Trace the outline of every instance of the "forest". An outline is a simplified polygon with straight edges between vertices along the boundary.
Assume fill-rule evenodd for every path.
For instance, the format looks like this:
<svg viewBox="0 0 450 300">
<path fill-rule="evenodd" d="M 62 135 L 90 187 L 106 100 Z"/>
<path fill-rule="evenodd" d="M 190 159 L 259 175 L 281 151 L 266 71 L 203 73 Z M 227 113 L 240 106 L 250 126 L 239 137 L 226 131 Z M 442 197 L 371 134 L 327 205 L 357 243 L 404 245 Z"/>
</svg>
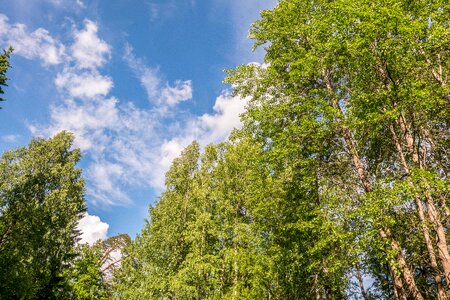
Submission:
<svg viewBox="0 0 450 300">
<path fill-rule="evenodd" d="M 280 0 L 274 9 L 262 11 L 260 19 L 254 22 L 248 33 L 256 48 L 264 49 L 264 64 L 247 64 L 228 70 L 224 82 L 232 87 L 234 95 L 248 99 L 246 110 L 242 116 L 243 128 L 233 132 L 227 141 L 202 148 L 195 140 L 173 162 L 165 177 L 165 190 L 149 211 L 147 222 L 134 241 L 126 235 L 113 236 L 92 246 L 77 243 L 79 234 L 75 226 L 86 209 L 84 179 L 78 166 L 80 151 L 71 147 L 75 136 L 64 131 L 49 139 L 34 138 L 28 146 L 3 152 L 0 162 L 0 299 L 347 299 L 444 300 L 450 298 L 449 212 L 450 174 L 449 163 L 450 135 L 450 5 L 447 1 L 429 0 L 408 1 L 404 0 Z M 0 60 L 0 92 L 7 88 L 10 50 L 5 50 Z M 112 259 L 113 253 L 119 253 L 120 260 Z"/>
</svg>

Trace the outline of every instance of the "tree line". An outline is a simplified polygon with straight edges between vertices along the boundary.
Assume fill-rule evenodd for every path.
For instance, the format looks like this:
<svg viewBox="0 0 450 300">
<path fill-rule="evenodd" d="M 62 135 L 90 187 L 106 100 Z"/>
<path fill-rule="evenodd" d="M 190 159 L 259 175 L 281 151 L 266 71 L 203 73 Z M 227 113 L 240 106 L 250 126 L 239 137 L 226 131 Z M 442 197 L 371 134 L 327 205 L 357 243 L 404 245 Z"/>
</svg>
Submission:
<svg viewBox="0 0 450 300">
<path fill-rule="evenodd" d="M 449 5 L 446 1 L 364 0 L 281 0 L 273 10 L 261 11 L 261 19 L 253 23 L 250 32 L 256 47 L 265 47 L 265 63 L 244 65 L 229 71 L 225 82 L 231 84 L 235 95 L 250 99 L 242 118 L 244 128 L 234 131 L 226 142 L 201 148 L 195 141 L 175 159 L 166 175 L 166 188 L 155 205 L 150 208 L 148 221 L 135 240 L 120 239 L 122 258 L 118 267 L 107 273 L 102 262 L 110 247 L 103 241 L 74 255 L 74 220 L 84 209 L 82 180 L 74 165 L 79 156 L 77 150 L 69 151 L 70 135 L 63 133 L 48 141 L 34 140 L 29 147 L 5 153 L 1 162 L 0 269 L 8 270 L 7 263 L 18 262 L 0 281 L 0 287 L 19 281 L 30 286 L 30 293 L 38 293 L 51 285 L 53 293 L 72 290 L 71 299 L 266 299 L 449 299 L 450 261 L 447 242 L 449 226 L 449 150 L 450 90 L 448 84 L 450 57 Z M 61 220 L 60 239 L 45 239 L 48 232 L 36 230 L 39 224 Z M 54 205 L 43 204 L 57 199 L 71 217 L 64 217 Z M 47 261 L 34 260 L 38 252 L 47 254 Z M 52 161 L 40 165 L 37 160 Z M 84 292 L 75 293 L 76 285 Z M 49 148 L 43 152 L 39 144 Z M 53 245 L 57 240 L 60 252 Z"/>
</svg>

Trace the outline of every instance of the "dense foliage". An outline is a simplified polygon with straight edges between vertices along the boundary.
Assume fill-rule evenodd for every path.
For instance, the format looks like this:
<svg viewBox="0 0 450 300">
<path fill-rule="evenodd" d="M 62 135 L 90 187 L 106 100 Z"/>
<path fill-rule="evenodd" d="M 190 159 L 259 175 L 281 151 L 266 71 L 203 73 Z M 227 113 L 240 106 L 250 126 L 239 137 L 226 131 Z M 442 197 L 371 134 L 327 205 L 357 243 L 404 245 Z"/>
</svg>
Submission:
<svg viewBox="0 0 450 300">
<path fill-rule="evenodd" d="M 262 11 L 262 18 L 254 23 L 250 31 L 256 47 L 265 47 L 265 65 L 251 64 L 229 70 L 226 81 L 232 85 L 235 95 L 249 99 L 241 130 L 236 130 L 226 142 L 201 149 L 197 141 L 190 144 L 174 162 L 166 175 L 166 189 L 156 204 L 149 209 L 149 221 L 133 242 L 124 234 L 90 245 L 76 245 L 76 222 L 85 208 L 83 182 L 75 165 L 79 158 L 79 150 L 70 150 L 72 136 L 64 132 L 48 140 L 34 139 L 29 146 L 5 153 L 0 160 L 0 299 L 304 299 L 430 299 L 447 300 L 450 295 L 450 258 L 448 250 L 450 173 L 449 166 L 450 76 L 450 5 L 446 1 L 364 0 L 281 0 L 272 11 Z M 5 51 L 5 63 L 0 59 L 0 88 L 4 83 L 8 55 Z"/>
<path fill-rule="evenodd" d="M 78 234 L 75 229 L 78 221 L 85 209 L 84 192 L 84 182 L 81 177 L 81 171 L 74 166 L 80 158 L 79 150 L 70 150 L 73 138 L 70 134 L 63 132 L 48 140 L 34 139 L 27 147 L 5 152 L 0 160 L 0 294 L 2 299 L 57 299 L 60 292 L 65 289 L 65 281 L 63 273 L 74 256 L 74 246 Z"/>
<path fill-rule="evenodd" d="M 128 251 L 117 286 L 117 296 L 126 299 L 338 299 L 354 297 L 385 299 L 448 299 L 450 277 L 450 260 L 447 243 L 448 222 L 449 164 L 448 158 L 450 97 L 448 85 L 450 32 L 449 21 L 450 5 L 442 1 L 334 1 L 282 0 L 273 11 L 262 11 L 262 19 L 254 23 L 250 33 L 257 46 L 265 46 L 265 65 L 250 64 L 230 71 L 226 81 L 232 84 L 236 95 L 251 98 L 243 118 L 244 127 L 225 144 L 208 146 L 201 155 L 198 144 L 192 143 L 174 163 L 166 178 L 166 190 L 157 204 L 150 209 L 150 220 Z"/>
</svg>

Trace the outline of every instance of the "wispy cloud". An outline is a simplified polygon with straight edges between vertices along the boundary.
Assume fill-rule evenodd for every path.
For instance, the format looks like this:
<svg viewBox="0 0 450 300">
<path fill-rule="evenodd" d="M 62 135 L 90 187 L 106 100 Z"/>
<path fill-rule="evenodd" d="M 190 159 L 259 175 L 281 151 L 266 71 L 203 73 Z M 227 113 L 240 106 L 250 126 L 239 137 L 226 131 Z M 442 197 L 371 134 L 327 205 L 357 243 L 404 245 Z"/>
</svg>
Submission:
<svg viewBox="0 0 450 300">
<path fill-rule="evenodd" d="M 172 86 L 167 82 L 163 83 L 160 76 L 158 68 L 152 68 L 147 66 L 144 60 L 135 56 L 133 52 L 133 48 L 127 44 L 125 48 L 124 59 L 135 75 L 139 80 L 142 86 L 146 91 L 149 101 L 156 105 L 160 109 L 174 106 L 183 101 L 190 100 L 193 92 L 192 81 L 188 80 L 177 80 Z"/>
<path fill-rule="evenodd" d="M 45 0 L 48 2 L 57 7 L 64 6 L 76 5 L 79 7 L 83 8 L 85 7 L 84 3 L 80 0 Z"/>
<path fill-rule="evenodd" d="M 196 4 L 196 0 L 182 0 L 184 1 L 176 0 L 167 0 L 165 1 L 152 1 L 148 4 L 149 10 L 149 20 L 151 23 L 162 20 L 168 19 L 174 17 L 179 12 L 183 9 L 188 8 L 193 8 Z"/>
<path fill-rule="evenodd" d="M 7 143 L 14 143 L 18 141 L 21 137 L 21 135 L 13 134 L 8 134 L 10 135 L 5 135 L 1 137 L 1 140 Z"/>
</svg>

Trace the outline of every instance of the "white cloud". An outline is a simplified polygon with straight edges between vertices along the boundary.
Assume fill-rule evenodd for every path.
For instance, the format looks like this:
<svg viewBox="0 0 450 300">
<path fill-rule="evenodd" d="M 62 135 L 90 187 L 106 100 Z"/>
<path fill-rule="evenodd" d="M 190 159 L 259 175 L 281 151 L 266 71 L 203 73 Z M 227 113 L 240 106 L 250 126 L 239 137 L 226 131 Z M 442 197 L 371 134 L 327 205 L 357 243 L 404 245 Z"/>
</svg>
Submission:
<svg viewBox="0 0 450 300">
<path fill-rule="evenodd" d="M 103 131 L 108 128 L 115 126 L 119 117 L 119 113 L 116 106 L 117 102 L 116 98 L 100 98 L 86 103 L 69 100 L 65 101 L 62 105 L 55 105 L 51 107 L 51 126 L 35 126 L 32 131 L 34 133 L 48 135 L 52 135 L 62 130 L 68 130 L 76 134 L 75 146 L 79 147 L 83 150 L 94 150 L 101 151 L 105 148 L 101 146 L 104 139 Z"/>
<path fill-rule="evenodd" d="M 71 47 L 71 55 L 76 61 L 78 67 L 81 68 L 94 69 L 102 66 L 106 63 L 110 56 L 110 46 L 106 42 L 102 40 L 97 36 L 98 28 L 97 24 L 89 20 L 84 21 L 85 28 L 79 31 L 75 29 L 74 34 L 75 43 Z"/>
<path fill-rule="evenodd" d="M 149 10 L 150 22 L 153 22 L 157 20 L 161 10 L 157 3 L 149 3 Z"/>
<path fill-rule="evenodd" d="M 180 155 L 182 149 L 189 145 L 193 140 L 197 140 L 200 144 L 203 147 L 210 143 L 217 143 L 226 140 L 233 129 L 241 127 L 240 115 L 244 112 L 248 99 L 242 99 L 238 97 L 233 97 L 227 92 L 225 92 L 217 98 L 213 108 L 214 114 L 205 114 L 199 117 L 193 117 L 183 122 L 181 128 L 173 138 L 169 140 L 165 140 L 161 145 L 154 160 L 151 175 L 151 185 L 159 191 L 164 190 L 165 174 L 169 169 L 174 158 Z"/>
<path fill-rule="evenodd" d="M 233 97 L 228 93 L 224 93 L 217 98 L 213 109 L 215 114 L 204 114 L 199 119 L 199 126 L 204 130 L 203 139 L 209 142 L 217 142 L 225 140 L 233 129 L 241 127 L 240 115 L 245 112 L 245 106 L 249 99 L 243 99 L 239 97 Z"/>
<path fill-rule="evenodd" d="M 106 96 L 114 85 L 111 78 L 107 76 L 100 75 L 97 70 L 89 70 L 80 72 L 75 71 L 69 68 L 65 68 L 62 72 L 58 74 L 55 80 L 56 87 L 66 90 L 71 97 L 86 98 L 93 98 L 97 96 Z"/>
<path fill-rule="evenodd" d="M 63 1 L 61 0 L 49 0 L 47 1 L 54 5 L 58 6 L 62 4 Z"/>
<path fill-rule="evenodd" d="M 193 93 L 192 82 L 188 80 L 178 80 L 171 84 L 164 80 L 157 68 L 148 67 L 143 59 L 134 57 L 132 46 L 126 46 L 124 59 L 144 88 L 153 107 L 149 109 L 138 108 L 132 103 L 124 103 L 110 95 L 113 85 L 113 79 L 99 71 L 110 59 L 111 47 L 98 36 L 98 27 L 93 21 L 85 20 L 83 30 L 73 29 L 73 43 L 65 46 L 50 36 L 43 28 L 36 34 L 27 34 L 25 30 L 20 31 L 25 40 L 38 36 L 46 37 L 40 39 L 60 46 L 55 49 L 70 49 L 58 57 L 60 62 L 55 75 L 54 83 L 60 92 L 63 100 L 50 106 L 50 121 L 46 124 L 32 124 L 29 128 L 33 134 L 50 136 L 62 130 L 68 130 L 74 133 L 76 137 L 74 145 L 82 150 L 86 163 L 85 174 L 87 181 L 87 193 L 89 201 L 97 206 L 106 205 L 126 205 L 132 201 L 125 191 L 130 188 L 151 187 L 161 191 L 164 187 L 165 173 L 169 168 L 174 158 L 180 154 L 182 149 L 196 139 L 203 145 L 224 140 L 233 128 L 240 126 L 238 114 L 242 112 L 245 102 L 224 93 L 217 98 L 212 114 L 193 116 L 177 109 L 177 104 L 192 98 Z M 17 54 L 30 58 L 39 58 L 23 50 Z M 0 36 L 5 36 L 4 27 L 0 25 Z M 26 28 L 20 24 L 15 24 L 15 28 Z M 87 217 L 84 222 L 98 220 Z M 6 17 L 0 18 L 0 22 L 7 22 Z"/>
<path fill-rule="evenodd" d="M 75 5 L 81 8 L 85 8 L 85 7 L 84 3 L 80 0 L 46 0 L 50 3 L 57 7 L 65 6 L 66 7 L 73 7 L 75 3 Z"/>
<path fill-rule="evenodd" d="M 175 81 L 175 83 L 172 87 L 167 81 L 164 85 L 160 78 L 159 72 L 157 68 L 151 68 L 146 65 L 144 60 L 135 56 L 133 52 L 133 48 L 127 44 L 125 48 L 124 60 L 135 74 L 135 75 L 139 80 L 146 92 L 149 100 L 157 106 L 163 111 L 168 107 L 172 107 L 183 101 L 191 99 L 193 91 L 192 85 L 192 81 L 188 80 L 183 81 L 179 80 Z"/>
<path fill-rule="evenodd" d="M 42 28 L 39 28 L 33 32 L 28 33 L 25 25 L 17 23 L 12 25 L 8 23 L 8 18 L 4 15 L 0 13 L 0 43 L 6 46 L 12 46 L 15 50 L 15 54 L 21 55 L 28 59 L 33 59 L 38 58 L 42 61 L 44 65 L 54 65 L 62 63 L 66 56 L 65 51 L 65 47 L 58 41 L 51 37 L 48 31 Z"/>
<path fill-rule="evenodd" d="M 179 81 L 178 79 L 172 87 L 168 85 L 161 90 L 161 102 L 166 104 L 169 106 L 174 106 L 180 102 L 188 100 L 192 98 L 192 83 L 190 80 L 184 81 Z"/>
<path fill-rule="evenodd" d="M 138 76 L 140 77 L 138 77 L 142 86 L 145 90 L 150 100 L 157 98 L 160 81 L 159 77 L 156 72 L 156 71 L 149 68 L 144 68 L 140 74 Z"/>
<path fill-rule="evenodd" d="M 82 239 L 78 242 L 81 244 L 87 243 L 93 245 L 96 241 L 101 240 L 106 240 L 107 234 L 109 228 L 109 224 L 101 221 L 99 217 L 94 215 L 90 215 L 86 213 L 83 217 L 79 220 L 77 228 L 82 232 L 80 238 Z"/>
<path fill-rule="evenodd" d="M 156 155 L 153 160 L 154 164 L 152 170 L 150 174 L 150 185 L 158 191 L 163 191 L 165 186 L 165 174 L 169 169 L 171 165 L 173 160 L 180 155 L 183 148 L 187 146 L 191 140 L 187 138 L 188 139 L 178 138 L 172 138 L 174 139 L 164 141 L 157 150 Z"/>
<path fill-rule="evenodd" d="M 94 200 L 104 204 L 108 204 L 110 205 L 120 203 L 125 204 L 130 202 L 129 198 L 120 188 L 116 183 L 121 180 L 125 172 L 122 165 L 105 161 L 100 161 L 92 164 L 88 167 L 87 175 L 93 185 L 91 188 L 90 194 L 96 199 Z"/>
</svg>

